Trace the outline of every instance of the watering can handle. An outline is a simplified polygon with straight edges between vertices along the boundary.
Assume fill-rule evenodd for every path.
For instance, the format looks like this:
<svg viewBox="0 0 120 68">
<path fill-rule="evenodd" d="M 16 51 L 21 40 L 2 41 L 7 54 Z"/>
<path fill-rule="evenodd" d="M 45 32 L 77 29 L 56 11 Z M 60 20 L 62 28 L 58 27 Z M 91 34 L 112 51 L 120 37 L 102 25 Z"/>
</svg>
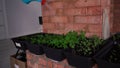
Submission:
<svg viewBox="0 0 120 68">
<path fill-rule="evenodd" d="M 114 44 L 115 44 L 119 43 L 114 40 L 110 38 L 114 38 L 112 37 L 115 36 L 120 35 L 120 32 L 119 32 L 115 34 L 111 36 L 111 37 L 107 39 L 105 45 L 104 43 L 105 47 L 104 47 L 97 53 L 92 57 L 97 58 L 101 58 L 105 56 L 114 46 Z"/>
<path fill-rule="evenodd" d="M 101 49 L 98 53 L 93 56 L 95 58 L 101 58 L 105 56 L 113 47 L 114 45 L 114 41 L 110 40 L 112 41 L 109 41 L 109 43 L 104 45 L 107 45 Z"/>
</svg>

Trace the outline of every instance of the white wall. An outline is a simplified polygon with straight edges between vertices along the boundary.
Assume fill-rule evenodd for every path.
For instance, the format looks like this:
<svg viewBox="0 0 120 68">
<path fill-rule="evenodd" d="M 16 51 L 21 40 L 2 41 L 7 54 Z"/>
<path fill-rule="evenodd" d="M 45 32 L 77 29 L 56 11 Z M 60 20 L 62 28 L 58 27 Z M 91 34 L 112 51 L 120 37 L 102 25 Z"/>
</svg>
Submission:
<svg viewBox="0 0 120 68">
<path fill-rule="evenodd" d="M 6 4 L 7 21 L 8 35 L 9 38 L 14 37 L 25 35 L 30 34 L 37 33 L 43 30 L 41 30 L 42 28 L 43 27 L 39 25 L 39 21 L 38 17 L 42 15 L 41 12 L 41 3 L 37 2 L 32 2 L 29 4 L 28 5 L 23 3 L 22 0 L 4 0 L 6 1 L 5 5 Z"/>
<path fill-rule="evenodd" d="M 3 2 L 3 0 L 0 0 L 0 39 L 5 39 L 6 37 L 6 31 L 5 26 L 4 15 Z"/>
<path fill-rule="evenodd" d="M 16 53 L 17 52 L 17 48 L 16 50 L 15 46 L 11 40 L 0 40 L 0 59 L 1 57 L 0 62 L 0 68 L 10 68 L 10 55 L 12 55 Z"/>
</svg>

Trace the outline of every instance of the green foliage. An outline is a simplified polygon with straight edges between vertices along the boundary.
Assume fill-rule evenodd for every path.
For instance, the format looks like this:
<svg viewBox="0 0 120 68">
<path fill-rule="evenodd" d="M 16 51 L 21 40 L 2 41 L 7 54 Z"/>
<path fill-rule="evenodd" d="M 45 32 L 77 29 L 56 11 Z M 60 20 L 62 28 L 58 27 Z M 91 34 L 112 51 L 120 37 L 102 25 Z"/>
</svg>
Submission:
<svg viewBox="0 0 120 68">
<path fill-rule="evenodd" d="M 55 48 L 59 48 L 57 49 L 61 48 L 64 49 L 71 48 L 75 54 L 87 56 L 89 56 L 95 53 L 98 48 L 99 50 L 99 45 L 101 45 L 103 40 L 102 40 L 96 36 L 90 37 L 92 38 L 88 38 L 84 35 L 87 34 L 83 31 L 79 32 L 81 33 L 79 35 L 78 33 L 74 31 L 71 31 L 69 32 L 65 35 L 48 34 L 42 34 L 30 36 L 25 38 L 26 40 L 30 40 L 31 43 L 36 44 L 45 44 L 49 46 L 50 47 Z"/>
<path fill-rule="evenodd" d="M 113 44 L 114 47 L 113 47 L 105 59 L 110 62 L 115 63 L 120 63 L 120 35 L 114 35 L 112 38 L 113 41 L 117 43 Z"/>
<path fill-rule="evenodd" d="M 99 37 L 95 36 L 90 37 L 92 38 L 88 38 L 85 36 L 85 32 L 82 31 L 79 36 L 79 44 L 76 46 L 75 50 L 76 54 L 85 56 L 89 56 L 93 55 L 96 51 L 96 50 L 100 48 L 98 47 L 102 44 L 103 40 L 102 41 Z"/>
<path fill-rule="evenodd" d="M 87 39 L 85 35 L 86 33 L 83 31 L 81 31 L 78 37 L 79 41 L 83 41 Z"/>
<path fill-rule="evenodd" d="M 24 36 L 19 39 L 25 40 L 33 44 L 41 44 L 46 43 L 46 39 L 45 41 L 44 36 L 43 34 L 36 34 L 38 35 L 25 36 Z"/>
<path fill-rule="evenodd" d="M 65 35 L 53 35 L 46 38 L 52 38 L 48 40 L 49 42 L 48 43 L 50 47 L 57 48 L 61 48 L 65 49 L 70 48 L 75 48 L 75 47 L 79 42 L 78 33 L 74 31 L 71 31 L 69 32 Z"/>
<path fill-rule="evenodd" d="M 37 36 L 39 35 L 34 35 L 29 37 L 30 39 L 30 41 L 29 42 L 33 44 L 37 44 L 37 39 L 38 41 Z"/>
<path fill-rule="evenodd" d="M 93 41 L 93 47 L 95 47 L 101 44 L 102 44 L 102 41 L 104 41 L 95 35 L 90 39 Z"/>
<path fill-rule="evenodd" d="M 112 49 L 106 58 L 106 60 L 110 61 L 108 62 L 116 63 L 120 63 L 120 43 L 119 45 L 115 45 L 113 49 L 112 47 Z"/>
<path fill-rule="evenodd" d="M 64 36 L 62 35 L 52 35 L 51 39 L 49 43 L 51 45 L 48 45 L 54 48 L 64 48 L 63 44 L 62 46 L 64 40 Z"/>
<path fill-rule="evenodd" d="M 116 41 L 120 40 L 120 35 L 113 35 L 112 39 L 114 40 L 112 41 Z"/>
<path fill-rule="evenodd" d="M 45 44 L 46 42 L 45 36 L 42 34 L 38 35 L 36 37 L 36 43 L 39 44 Z"/>
<path fill-rule="evenodd" d="M 78 33 L 74 31 L 72 31 L 68 32 L 65 36 L 65 40 L 63 41 L 64 43 L 64 45 L 67 49 L 69 45 L 70 48 L 75 48 L 75 44 L 76 46 L 79 42 L 78 37 Z M 67 47 L 67 45 L 68 45 L 68 46 Z"/>
</svg>

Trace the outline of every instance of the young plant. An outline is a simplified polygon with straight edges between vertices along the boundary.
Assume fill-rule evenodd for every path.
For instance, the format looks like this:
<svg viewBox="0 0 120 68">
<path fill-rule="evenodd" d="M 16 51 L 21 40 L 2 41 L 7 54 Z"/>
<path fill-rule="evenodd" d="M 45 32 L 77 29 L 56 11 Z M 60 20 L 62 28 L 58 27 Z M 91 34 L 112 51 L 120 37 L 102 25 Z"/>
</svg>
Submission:
<svg viewBox="0 0 120 68">
<path fill-rule="evenodd" d="M 42 34 L 38 35 L 36 37 L 37 41 L 36 39 L 37 43 L 38 44 L 42 45 L 46 43 L 45 36 Z"/>
<path fill-rule="evenodd" d="M 76 46 L 75 51 L 76 49 L 76 54 L 81 55 L 86 55 L 89 54 L 87 55 L 91 54 L 91 48 L 90 47 L 91 43 L 89 39 L 87 37 L 86 39 L 85 33 L 86 32 L 82 31 L 81 32 L 78 38 L 79 38 L 79 44 Z"/>
<path fill-rule="evenodd" d="M 30 43 L 35 44 L 37 44 L 37 40 L 36 36 L 31 36 L 30 39 Z"/>
<path fill-rule="evenodd" d="M 33 44 L 43 44 L 44 42 L 44 35 L 43 34 L 39 34 L 37 35 L 33 35 L 28 38 L 30 38 L 30 42 Z"/>
<path fill-rule="evenodd" d="M 112 38 L 115 43 L 114 42 L 114 46 L 109 53 L 105 59 L 110 62 L 115 63 L 120 63 L 120 35 L 114 35 Z"/>
<path fill-rule="evenodd" d="M 92 43 L 92 49 L 94 54 L 97 50 L 98 52 L 102 46 L 102 45 L 104 41 L 104 40 L 99 38 L 98 36 L 94 35 L 90 38 L 90 39 Z"/>
<path fill-rule="evenodd" d="M 114 45 L 114 46 L 108 55 L 105 59 L 110 62 L 115 63 L 120 63 L 120 44 L 116 45 Z"/>
<path fill-rule="evenodd" d="M 85 36 L 85 32 L 82 31 L 79 36 L 79 43 L 76 47 L 75 50 L 76 50 L 76 54 L 84 56 L 89 56 L 93 55 L 96 51 L 98 46 L 102 44 L 102 40 L 96 36 L 90 37 L 92 38 L 88 38 Z"/>
<path fill-rule="evenodd" d="M 72 31 L 68 32 L 65 36 L 64 43 L 63 41 L 64 45 L 65 48 L 71 47 L 69 48 L 75 48 L 75 46 L 79 43 L 78 34 L 78 33 L 74 31 Z"/>
<path fill-rule="evenodd" d="M 50 46 L 54 48 L 63 48 L 62 45 L 63 36 L 61 35 L 53 35 L 51 40 L 50 41 Z"/>
</svg>

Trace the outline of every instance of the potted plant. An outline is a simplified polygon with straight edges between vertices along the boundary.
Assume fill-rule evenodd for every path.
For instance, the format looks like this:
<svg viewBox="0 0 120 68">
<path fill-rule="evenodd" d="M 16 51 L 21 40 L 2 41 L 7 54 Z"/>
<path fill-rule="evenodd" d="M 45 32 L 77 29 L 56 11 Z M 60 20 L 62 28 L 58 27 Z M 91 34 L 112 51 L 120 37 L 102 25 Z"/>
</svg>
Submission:
<svg viewBox="0 0 120 68">
<path fill-rule="evenodd" d="M 41 55 L 45 53 L 44 52 L 42 46 L 42 42 L 45 42 L 43 41 L 42 41 L 44 37 L 44 34 L 36 34 L 38 35 L 33 35 L 29 36 L 29 42 L 27 43 L 27 47 L 29 51 L 37 55 Z"/>
<path fill-rule="evenodd" d="M 47 42 L 46 43 L 45 42 L 46 46 L 44 45 L 43 49 L 44 47 L 44 51 L 47 57 L 53 60 L 58 61 L 62 61 L 65 57 L 63 54 L 63 50 L 65 47 L 64 46 L 64 42 L 63 44 L 64 40 L 64 35 L 48 34 L 46 35 L 45 36 Z"/>
<path fill-rule="evenodd" d="M 27 45 L 26 45 L 28 37 L 27 36 L 24 36 L 20 37 L 12 38 L 12 40 L 15 45 L 17 49 L 26 50 L 27 50 Z"/>
<path fill-rule="evenodd" d="M 111 44 L 111 46 L 108 44 L 105 45 L 109 45 L 109 48 L 106 48 L 106 50 L 102 49 L 104 52 L 100 55 L 103 55 L 101 57 L 97 56 L 96 57 L 96 61 L 98 65 L 99 68 L 120 68 L 120 35 L 118 34 L 116 34 L 114 35 L 107 40 L 112 40 L 108 43 L 114 42 Z M 103 53 L 107 50 L 109 49 L 109 51 L 105 54 Z"/>
<path fill-rule="evenodd" d="M 80 35 L 76 36 L 76 41 L 75 39 L 76 44 L 75 42 L 72 47 L 72 44 L 70 47 L 71 49 L 66 51 L 65 54 L 67 58 L 69 64 L 78 68 L 82 68 L 80 67 L 85 68 L 92 68 L 93 62 L 92 56 L 96 53 L 100 46 L 102 42 L 103 41 L 96 36 L 90 37 L 92 38 L 88 38 L 85 36 L 85 32 L 81 31 Z M 71 44 L 71 42 L 68 43 Z M 71 40 L 70 38 L 69 40 Z"/>
</svg>

